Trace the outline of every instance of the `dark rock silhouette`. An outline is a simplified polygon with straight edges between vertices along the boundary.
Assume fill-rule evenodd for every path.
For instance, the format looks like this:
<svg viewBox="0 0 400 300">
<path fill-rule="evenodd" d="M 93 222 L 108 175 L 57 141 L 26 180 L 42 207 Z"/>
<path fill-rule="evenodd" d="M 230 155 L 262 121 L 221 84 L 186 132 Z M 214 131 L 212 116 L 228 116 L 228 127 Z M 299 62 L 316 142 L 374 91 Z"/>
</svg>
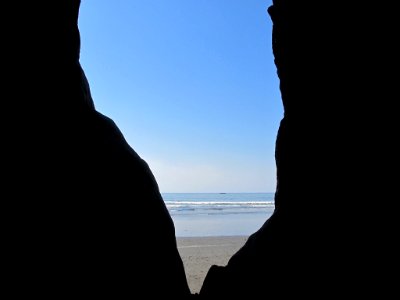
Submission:
<svg viewBox="0 0 400 300">
<path fill-rule="evenodd" d="M 275 0 L 268 11 L 273 23 L 273 48 L 284 108 L 284 117 L 281 122 L 276 142 L 277 188 L 275 196 L 276 211 L 230 260 L 227 266 L 211 266 L 199 295 L 205 298 L 240 297 L 247 299 L 290 298 L 328 298 L 332 296 L 361 296 L 382 295 L 388 292 L 391 280 L 383 266 L 392 264 L 395 259 L 389 253 L 387 246 L 380 237 L 388 233 L 389 227 L 384 227 L 375 206 L 370 204 L 379 201 L 382 196 L 375 192 L 384 173 L 374 168 L 383 155 L 375 132 L 388 132 L 389 126 L 383 129 L 380 123 L 383 119 L 379 113 L 382 96 L 376 97 L 374 108 L 370 105 L 371 98 L 388 89 L 379 78 L 384 73 L 376 67 L 378 60 L 381 65 L 385 57 L 382 40 L 371 34 L 383 28 L 377 6 L 326 3 L 322 1 L 297 1 Z M 389 31 L 389 25 L 384 32 Z"/>
<path fill-rule="evenodd" d="M 4 72 L 6 79 L 2 117 L 12 117 L 6 123 L 2 137 L 2 258 L 2 287 L 15 295 L 44 296 L 124 296 L 172 298 L 187 297 L 189 293 L 181 260 L 176 247 L 173 224 L 159 193 L 156 182 L 148 166 L 125 141 L 121 133 L 112 121 L 95 110 L 88 84 L 79 63 L 79 32 L 76 24 L 80 0 L 60 0 L 25 3 L 15 2 L 17 8 L 4 10 L 14 16 L 10 36 L 3 36 L 4 48 L 14 53 L 2 57 L 12 66 Z M 391 66 L 389 51 L 379 48 L 390 31 L 382 19 L 396 20 L 387 16 L 389 9 L 385 3 L 385 14 L 380 14 L 379 5 L 351 7 L 349 3 L 331 4 L 327 2 L 276 0 L 269 10 L 273 23 L 273 47 L 285 112 L 278 134 L 276 152 L 278 185 L 275 197 L 276 209 L 272 216 L 231 259 L 226 267 L 212 266 L 207 276 L 199 297 L 224 299 L 242 297 L 247 299 L 288 298 L 285 296 L 327 298 L 331 296 L 371 296 L 378 290 L 379 299 L 387 299 L 382 294 L 391 290 L 394 256 L 388 249 L 384 235 L 395 241 L 399 233 L 392 233 L 379 216 L 393 220 L 387 207 L 376 213 L 375 202 L 386 193 L 390 184 L 384 171 L 376 171 L 376 165 L 391 166 L 390 156 L 380 134 L 387 133 L 390 141 L 395 139 L 389 124 L 378 124 L 383 118 L 378 115 L 384 105 L 375 105 L 387 97 L 388 82 L 382 84 L 378 77 L 389 78 L 380 65 Z M 337 201 L 345 204 L 338 210 L 334 209 Z M 370 96 L 378 99 L 370 105 Z M 373 185 L 385 188 L 372 190 Z M 384 183 L 379 185 L 378 175 Z"/>
<path fill-rule="evenodd" d="M 6 261 L 2 269 L 6 277 L 3 284 L 12 290 L 14 295 L 24 294 L 43 297 L 51 296 L 57 298 L 61 296 L 114 298 L 131 297 L 176 299 L 190 296 L 182 262 L 177 249 L 173 222 L 166 208 L 150 168 L 128 144 L 113 121 L 95 110 L 88 83 L 79 62 L 80 39 L 77 24 L 80 1 L 65 0 L 35 3 L 26 15 L 21 31 L 15 34 L 19 44 L 20 56 L 13 67 L 18 71 L 18 88 L 13 94 L 19 108 L 14 128 L 9 127 L 14 135 L 7 158 L 11 164 L 6 172 L 7 180 L 3 186 L 8 189 L 7 206 L 3 211 L 6 215 L 6 232 L 3 238 L 3 256 Z M 26 6 L 18 12 L 25 12 Z"/>
</svg>

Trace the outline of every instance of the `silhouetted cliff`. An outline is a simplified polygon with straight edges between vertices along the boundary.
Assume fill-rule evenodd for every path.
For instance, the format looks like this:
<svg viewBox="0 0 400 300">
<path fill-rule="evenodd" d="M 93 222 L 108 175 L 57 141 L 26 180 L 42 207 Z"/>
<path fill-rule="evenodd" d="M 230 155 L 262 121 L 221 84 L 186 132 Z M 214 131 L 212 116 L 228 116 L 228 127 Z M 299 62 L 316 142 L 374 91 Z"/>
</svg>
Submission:
<svg viewBox="0 0 400 300">
<path fill-rule="evenodd" d="M 64 1 L 39 2 L 20 9 L 22 13 L 27 12 L 26 19 L 16 19 L 21 25 L 15 32 L 20 58 L 14 61 L 18 77 L 11 77 L 18 87 L 9 97 L 18 107 L 13 110 L 15 123 L 8 123 L 14 139 L 6 144 L 10 149 L 8 156 L 9 163 L 5 187 L 9 191 L 2 200 L 7 203 L 6 216 L 6 235 L 3 241 L 3 254 L 7 262 L 2 268 L 6 275 L 5 285 L 12 288 L 14 295 L 25 294 L 30 296 L 75 297 L 142 297 L 147 298 L 161 295 L 166 298 L 186 297 L 190 295 L 181 259 L 177 249 L 173 223 L 162 199 L 155 179 L 149 167 L 127 143 L 119 129 L 112 120 L 95 110 L 88 83 L 79 62 L 80 38 L 77 24 L 80 1 Z"/>
<path fill-rule="evenodd" d="M 285 114 L 280 126 L 276 143 L 277 180 L 276 209 L 273 215 L 232 258 L 226 267 L 211 267 L 199 297 L 268 298 L 350 296 L 381 296 L 394 290 L 396 252 L 389 247 L 398 235 L 391 208 L 381 203 L 386 199 L 393 200 L 396 194 L 390 194 L 393 178 L 384 168 L 393 169 L 394 156 L 390 147 L 397 136 L 395 110 L 386 102 L 396 100 L 391 92 L 396 85 L 391 74 L 396 70 L 389 41 L 396 41 L 393 10 L 388 4 L 360 5 L 336 2 L 275 0 L 268 11 L 273 21 L 273 48 Z M 85 76 L 79 64 L 79 35 L 77 20 L 80 1 L 13 2 L 14 9 L 5 8 L 4 13 L 14 17 L 3 29 L 4 67 L 2 158 L 2 219 L 3 285 L 16 295 L 43 296 L 139 296 L 188 297 L 189 293 L 181 260 L 176 247 L 173 224 L 159 193 L 157 184 L 148 166 L 127 143 L 113 121 L 96 111 Z M 333 202 L 341 202 L 340 209 L 334 209 Z M 145 207 L 135 208 L 140 202 Z"/>
<path fill-rule="evenodd" d="M 379 216 L 379 209 L 373 204 L 383 200 L 376 192 L 382 189 L 380 176 L 384 174 L 375 168 L 382 157 L 382 149 L 376 132 L 387 132 L 380 123 L 383 119 L 378 98 L 373 98 L 386 89 L 380 77 L 384 74 L 377 64 L 382 59 L 383 41 L 375 33 L 384 26 L 372 17 L 382 18 L 376 6 L 320 2 L 275 0 L 268 11 L 273 23 L 273 49 L 284 109 L 284 117 L 281 122 L 276 143 L 277 187 L 275 196 L 276 210 L 272 216 L 231 259 L 226 267 L 213 266 L 208 273 L 200 294 L 204 297 L 242 297 L 252 299 L 303 297 L 355 296 L 376 294 L 382 296 L 391 281 L 383 266 L 392 260 L 383 263 L 389 252 L 383 238 L 387 230 Z"/>
</svg>

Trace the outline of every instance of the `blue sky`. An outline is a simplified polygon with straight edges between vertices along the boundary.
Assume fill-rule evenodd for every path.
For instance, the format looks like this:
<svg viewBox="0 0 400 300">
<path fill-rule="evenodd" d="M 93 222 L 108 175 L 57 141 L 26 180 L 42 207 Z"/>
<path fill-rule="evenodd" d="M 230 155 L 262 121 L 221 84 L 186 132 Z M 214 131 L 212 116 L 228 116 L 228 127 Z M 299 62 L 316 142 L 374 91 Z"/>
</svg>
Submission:
<svg viewBox="0 0 400 300">
<path fill-rule="evenodd" d="M 276 172 L 274 156 L 276 135 L 283 114 L 279 84 L 273 59 L 271 41 L 272 23 L 266 9 L 271 5 L 271 0 L 136 0 L 83 0 L 80 9 L 79 26 L 81 34 L 81 63 L 89 81 L 96 109 L 114 120 L 133 149 L 148 163 L 156 178 L 161 192 L 274 192 L 276 185 Z"/>
</svg>

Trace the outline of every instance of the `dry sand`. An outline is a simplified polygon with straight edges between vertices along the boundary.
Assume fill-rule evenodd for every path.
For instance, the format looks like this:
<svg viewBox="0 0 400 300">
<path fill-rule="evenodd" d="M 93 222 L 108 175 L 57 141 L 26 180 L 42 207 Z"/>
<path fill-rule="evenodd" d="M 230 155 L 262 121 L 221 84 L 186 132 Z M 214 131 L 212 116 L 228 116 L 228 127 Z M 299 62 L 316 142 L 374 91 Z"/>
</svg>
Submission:
<svg viewBox="0 0 400 300">
<path fill-rule="evenodd" d="M 205 277 L 211 265 L 225 266 L 228 262 L 231 256 L 239 250 L 245 243 L 248 237 L 240 236 L 236 236 L 232 237 L 191 237 L 177 238 L 178 249 L 183 261 L 188 282 L 190 288 L 193 294 L 199 292 Z"/>
</svg>

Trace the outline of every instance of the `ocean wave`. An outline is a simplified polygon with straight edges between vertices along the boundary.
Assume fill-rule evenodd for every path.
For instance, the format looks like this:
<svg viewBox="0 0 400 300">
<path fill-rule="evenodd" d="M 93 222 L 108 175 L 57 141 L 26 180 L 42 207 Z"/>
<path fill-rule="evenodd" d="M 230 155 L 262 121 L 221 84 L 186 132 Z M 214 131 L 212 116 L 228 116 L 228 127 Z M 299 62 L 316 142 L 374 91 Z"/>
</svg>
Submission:
<svg viewBox="0 0 400 300">
<path fill-rule="evenodd" d="M 238 207 L 274 207 L 274 201 L 165 201 L 166 206 L 169 208 L 190 207 L 197 208 L 213 208 L 226 207 L 226 208 L 233 207 L 231 208 Z"/>
</svg>

